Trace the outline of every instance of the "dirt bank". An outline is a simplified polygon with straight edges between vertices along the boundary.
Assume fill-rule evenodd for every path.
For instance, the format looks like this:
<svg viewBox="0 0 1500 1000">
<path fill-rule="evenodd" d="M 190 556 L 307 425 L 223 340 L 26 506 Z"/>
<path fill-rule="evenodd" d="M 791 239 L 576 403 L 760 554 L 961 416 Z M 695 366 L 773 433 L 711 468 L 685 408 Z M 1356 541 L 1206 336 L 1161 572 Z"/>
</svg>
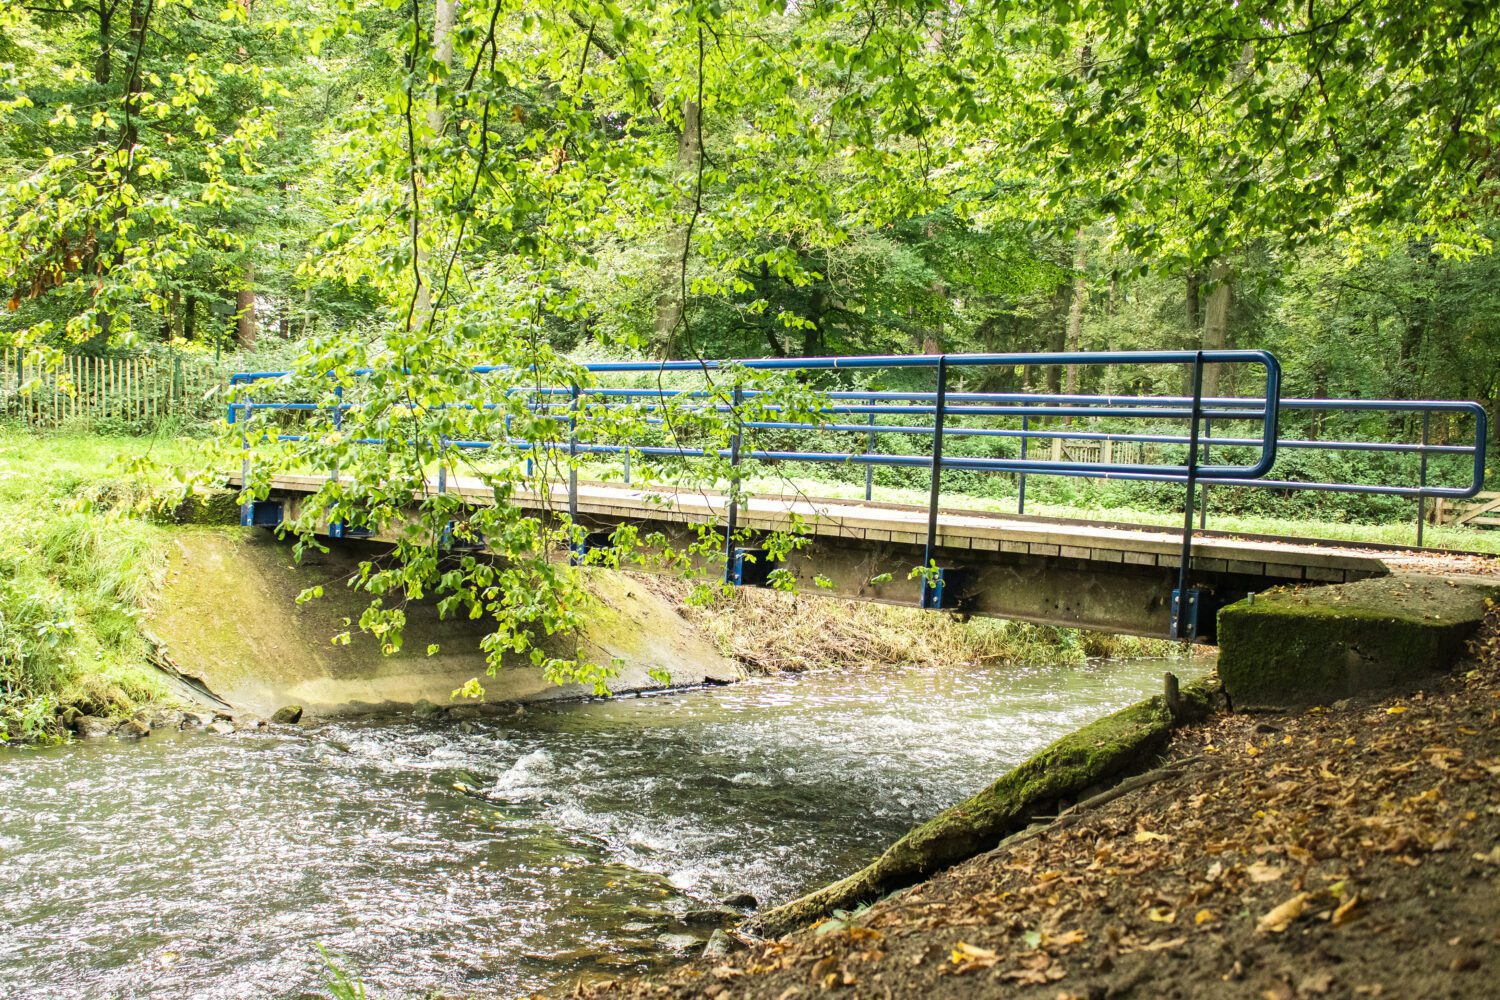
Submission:
<svg viewBox="0 0 1500 1000">
<path fill-rule="evenodd" d="M 1122 796 L 1076 808 L 1048 825 L 851 916 L 681 969 L 666 981 L 588 984 L 582 992 L 597 997 L 794 998 L 832 993 L 863 997 L 1272 997 L 1490 997 L 1500 965 L 1500 729 L 1500 616 L 1492 610 L 1470 661 L 1459 673 L 1433 680 L 1427 690 L 1286 714 L 1222 715 L 1178 731 L 1150 778 Z"/>
</svg>

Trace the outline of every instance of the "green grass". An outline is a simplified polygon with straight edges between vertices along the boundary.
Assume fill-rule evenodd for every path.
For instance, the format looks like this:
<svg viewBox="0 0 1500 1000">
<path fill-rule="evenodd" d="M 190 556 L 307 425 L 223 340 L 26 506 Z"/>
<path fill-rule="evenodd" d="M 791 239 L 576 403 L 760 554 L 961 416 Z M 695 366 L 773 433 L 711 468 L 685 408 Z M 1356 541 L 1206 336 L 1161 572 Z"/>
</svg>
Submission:
<svg viewBox="0 0 1500 1000">
<path fill-rule="evenodd" d="M 33 434 L 0 427 L 0 739 L 49 739 L 60 735 L 60 720 L 70 712 L 124 718 L 146 703 L 171 700 L 155 672 L 148 664 L 139 619 L 160 580 L 163 530 L 142 516 L 154 502 L 175 492 L 169 474 L 142 472 L 141 458 L 190 465 L 195 445 L 171 440 Z"/>
</svg>

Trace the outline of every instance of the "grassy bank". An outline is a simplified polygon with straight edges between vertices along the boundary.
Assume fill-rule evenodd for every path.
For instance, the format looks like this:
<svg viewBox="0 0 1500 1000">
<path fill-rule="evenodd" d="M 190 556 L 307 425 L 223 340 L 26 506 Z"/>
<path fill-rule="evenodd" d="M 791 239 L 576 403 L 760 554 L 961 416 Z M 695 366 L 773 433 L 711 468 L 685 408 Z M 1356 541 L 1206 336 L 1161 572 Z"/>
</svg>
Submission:
<svg viewBox="0 0 1500 1000">
<path fill-rule="evenodd" d="M 145 705 L 171 698 L 150 666 L 139 618 L 159 581 L 162 529 L 144 516 L 153 502 L 169 495 L 161 481 L 123 471 L 136 459 L 149 456 L 167 460 L 187 458 L 187 445 L 136 438 L 40 436 L 0 428 L 0 738 L 37 740 L 58 737 L 65 717 L 77 713 L 113 718 L 127 717 Z"/>
</svg>

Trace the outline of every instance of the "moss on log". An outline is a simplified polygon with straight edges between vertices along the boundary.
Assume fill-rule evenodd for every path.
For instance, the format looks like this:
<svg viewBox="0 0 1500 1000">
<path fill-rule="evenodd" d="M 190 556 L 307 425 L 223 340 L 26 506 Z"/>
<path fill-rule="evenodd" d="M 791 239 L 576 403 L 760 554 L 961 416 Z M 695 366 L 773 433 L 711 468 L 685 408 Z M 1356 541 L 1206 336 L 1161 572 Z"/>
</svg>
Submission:
<svg viewBox="0 0 1500 1000">
<path fill-rule="evenodd" d="M 848 908 L 906 887 L 992 847 L 1008 835 L 1026 827 L 1036 815 L 1056 812 L 1058 804 L 1134 771 L 1158 755 L 1176 723 L 1204 717 L 1211 708 L 1216 687 L 1205 681 L 1182 688 L 1177 717 L 1168 710 L 1162 697 L 1154 697 L 1114 713 L 1056 741 L 978 793 L 906 834 L 866 868 L 840 881 L 752 918 L 746 928 L 765 935 L 778 935 L 824 917 L 836 909 Z"/>
<path fill-rule="evenodd" d="M 1223 608 L 1218 617 L 1219 673 L 1235 708 L 1280 707 L 1325 702 L 1414 680 L 1426 673 L 1451 667 L 1483 617 L 1485 601 L 1500 591 L 1493 582 L 1408 575 L 1365 580 L 1347 584 L 1267 593 Z"/>
</svg>

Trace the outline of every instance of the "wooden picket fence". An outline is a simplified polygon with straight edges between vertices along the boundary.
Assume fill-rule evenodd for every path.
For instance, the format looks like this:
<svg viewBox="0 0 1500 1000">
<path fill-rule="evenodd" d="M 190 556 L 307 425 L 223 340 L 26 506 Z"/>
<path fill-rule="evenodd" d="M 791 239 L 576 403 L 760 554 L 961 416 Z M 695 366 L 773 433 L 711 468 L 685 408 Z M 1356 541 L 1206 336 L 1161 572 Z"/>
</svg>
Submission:
<svg viewBox="0 0 1500 1000">
<path fill-rule="evenodd" d="M 7 348 L 0 352 L 0 413 L 29 427 L 45 429 L 71 424 L 91 424 L 116 421 L 130 427 L 150 426 L 170 418 L 201 419 L 217 414 L 219 401 L 204 399 L 211 387 L 225 384 L 226 374 L 216 363 L 195 357 L 146 355 L 108 357 L 67 354 L 58 365 L 36 354 Z"/>
</svg>

